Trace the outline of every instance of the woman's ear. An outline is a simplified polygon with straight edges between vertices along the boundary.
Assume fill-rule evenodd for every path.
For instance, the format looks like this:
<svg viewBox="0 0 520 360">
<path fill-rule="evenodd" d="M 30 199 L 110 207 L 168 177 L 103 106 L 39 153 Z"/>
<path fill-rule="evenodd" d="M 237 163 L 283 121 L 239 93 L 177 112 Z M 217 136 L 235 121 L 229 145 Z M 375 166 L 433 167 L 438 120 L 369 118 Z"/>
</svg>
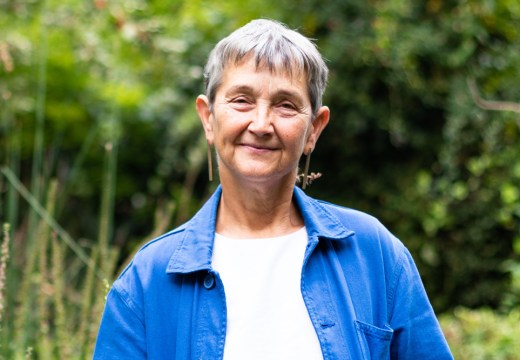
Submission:
<svg viewBox="0 0 520 360">
<path fill-rule="evenodd" d="M 324 129 L 327 125 L 329 121 L 330 115 L 330 109 L 326 106 L 322 106 L 318 111 L 314 119 L 311 124 L 312 128 L 306 143 L 305 148 L 306 153 L 307 151 L 315 149 L 318 139 Z"/>
<path fill-rule="evenodd" d="M 196 100 L 196 109 L 204 129 L 206 138 L 209 144 L 213 144 L 213 121 L 212 123 L 213 117 L 210 108 L 209 99 L 204 95 L 199 95 Z"/>
</svg>

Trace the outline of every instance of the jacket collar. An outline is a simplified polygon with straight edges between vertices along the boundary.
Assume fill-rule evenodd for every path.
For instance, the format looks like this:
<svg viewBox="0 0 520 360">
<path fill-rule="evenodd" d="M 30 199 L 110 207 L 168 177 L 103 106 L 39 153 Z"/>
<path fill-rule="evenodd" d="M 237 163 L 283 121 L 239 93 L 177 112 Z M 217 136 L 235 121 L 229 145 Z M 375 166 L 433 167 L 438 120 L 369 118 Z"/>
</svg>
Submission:
<svg viewBox="0 0 520 360">
<path fill-rule="evenodd" d="M 196 213 L 194 217 L 183 226 L 182 241 L 171 257 L 167 267 L 166 273 L 188 273 L 200 270 L 211 270 L 212 251 L 216 225 L 216 215 L 222 192 L 222 188 L 220 185 L 215 192 L 200 210 Z M 318 241 L 320 237 L 335 240 L 341 240 L 349 237 L 355 233 L 348 229 L 325 207 L 323 203 L 308 196 L 299 188 L 295 186 L 293 195 L 297 204 L 301 211 L 310 241 Z"/>
</svg>

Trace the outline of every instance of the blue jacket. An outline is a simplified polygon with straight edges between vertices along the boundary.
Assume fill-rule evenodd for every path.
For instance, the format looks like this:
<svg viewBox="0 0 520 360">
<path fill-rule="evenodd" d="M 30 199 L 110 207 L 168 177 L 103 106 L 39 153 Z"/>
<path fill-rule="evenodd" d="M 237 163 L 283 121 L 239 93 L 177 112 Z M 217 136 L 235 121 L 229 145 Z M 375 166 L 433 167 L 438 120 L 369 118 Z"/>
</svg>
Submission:
<svg viewBox="0 0 520 360">
<path fill-rule="evenodd" d="M 301 278 L 301 291 L 321 346 L 324 359 L 410 359 L 453 359 L 428 299 L 416 267 L 407 249 L 373 217 L 357 211 L 314 200 L 295 187 L 294 197 L 301 211 L 309 237 Z M 190 221 L 176 229 L 148 243 L 136 255 L 132 262 L 114 283 L 109 293 L 98 336 L 94 359 L 202 359 L 207 360 L 222 359 L 226 332 L 226 305 L 224 288 L 218 274 L 212 268 L 211 261 L 217 209 L 221 194 L 221 187 Z"/>
</svg>

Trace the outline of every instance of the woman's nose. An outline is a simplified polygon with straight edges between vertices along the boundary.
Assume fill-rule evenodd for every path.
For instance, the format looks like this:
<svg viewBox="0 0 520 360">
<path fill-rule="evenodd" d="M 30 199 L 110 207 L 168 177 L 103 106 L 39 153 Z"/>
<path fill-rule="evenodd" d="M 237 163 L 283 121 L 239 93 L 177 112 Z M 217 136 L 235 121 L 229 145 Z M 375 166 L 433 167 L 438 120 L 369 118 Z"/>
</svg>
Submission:
<svg viewBox="0 0 520 360">
<path fill-rule="evenodd" d="M 252 117 L 248 129 L 252 132 L 260 136 L 269 134 L 273 132 L 272 115 L 269 106 L 263 105 L 258 105 L 257 111 L 252 113 Z"/>
</svg>

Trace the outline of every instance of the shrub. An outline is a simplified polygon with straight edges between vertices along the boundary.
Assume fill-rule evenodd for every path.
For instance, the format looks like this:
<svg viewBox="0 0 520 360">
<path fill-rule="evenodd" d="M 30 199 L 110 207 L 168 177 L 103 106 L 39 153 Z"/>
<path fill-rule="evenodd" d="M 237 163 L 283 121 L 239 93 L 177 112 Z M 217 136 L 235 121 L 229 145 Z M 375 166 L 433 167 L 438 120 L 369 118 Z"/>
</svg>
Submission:
<svg viewBox="0 0 520 360">
<path fill-rule="evenodd" d="M 467 359 L 476 360 L 485 360 L 489 359 L 500 360 L 508 360 L 519 359 L 520 353 L 520 313 L 520 309 L 513 310 L 506 314 L 502 314 L 486 308 L 477 310 L 472 310 L 465 308 L 457 308 L 451 313 L 446 313 L 440 317 L 440 322 L 452 351 L 455 359 L 463 360 Z"/>
</svg>

